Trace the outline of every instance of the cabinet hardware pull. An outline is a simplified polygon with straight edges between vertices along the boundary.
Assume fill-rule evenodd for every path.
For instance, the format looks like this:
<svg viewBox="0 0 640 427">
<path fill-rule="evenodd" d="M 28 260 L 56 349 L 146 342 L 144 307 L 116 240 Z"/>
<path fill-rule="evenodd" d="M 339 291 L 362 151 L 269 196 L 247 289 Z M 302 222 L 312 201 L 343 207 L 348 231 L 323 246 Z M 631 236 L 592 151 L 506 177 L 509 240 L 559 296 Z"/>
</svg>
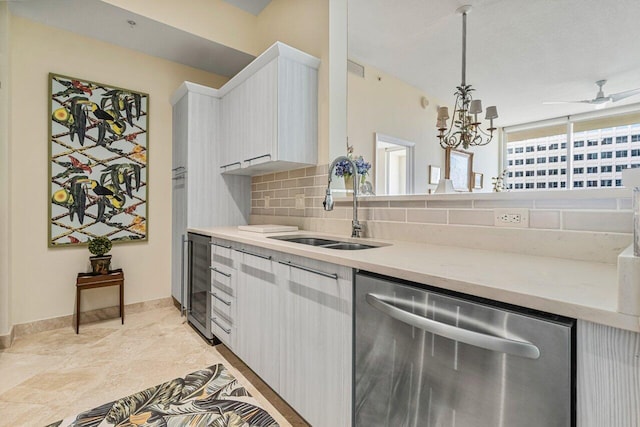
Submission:
<svg viewBox="0 0 640 427">
<path fill-rule="evenodd" d="M 232 249 L 232 246 L 230 245 L 223 245 L 218 243 L 212 242 L 210 244 L 211 246 L 215 246 L 220 247 L 226 249 Z"/>
<path fill-rule="evenodd" d="M 338 275 L 334 273 L 328 273 L 318 270 L 304 266 L 293 263 L 289 261 L 277 261 L 281 264 L 306 271 L 336 280 L 338 280 Z"/>
<path fill-rule="evenodd" d="M 238 252 L 239 252 L 250 255 L 260 258 L 268 260 L 272 260 L 272 256 L 268 255 L 263 255 L 251 252 L 244 249 L 234 249 Z"/>
<path fill-rule="evenodd" d="M 223 303 L 228 306 L 231 306 L 231 301 L 227 301 L 218 296 L 217 293 L 213 292 L 209 292 L 209 294 Z"/>
<path fill-rule="evenodd" d="M 180 282 L 181 290 L 180 288 L 181 301 L 181 305 L 180 309 L 181 313 L 181 317 L 185 316 L 187 308 L 186 306 L 185 295 L 185 245 L 188 245 L 188 241 L 187 236 L 183 234 L 182 236 L 181 253 L 181 269 Z"/>
<path fill-rule="evenodd" d="M 537 360 L 540 356 L 540 351 L 534 344 L 524 341 L 513 340 L 496 336 L 481 333 L 450 325 L 426 318 L 394 306 L 388 297 L 368 293 L 365 298 L 368 303 L 374 308 L 391 317 L 407 324 L 424 330 L 431 333 L 474 346 L 490 350 Z"/>
<path fill-rule="evenodd" d="M 215 320 L 218 318 L 214 317 L 211 317 L 211 321 L 219 327 L 225 332 L 230 335 L 231 333 L 231 329 L 227 329 L 222 325 L 218 322 Z"/>
<path fill-rule="evenodd" d="M 262 155 L 254 157 L 244 160 L 244 162 L 251 162 L 251 161 L 266 157 L 271 157 L 271 154 L 266 154 Z"/>
<path fill-rule="evenodd" d="M 232 277 L 231 276 L 231 274 L 225 273 L 219 270 L 215 267 L 211 267 L 210 265 L 210 270 L 220 274 L 228 278 Z"/>
<path fill-rule="evenodd" d="M 185 179 L 186 177 L 186 172 L 178 176 L 172 177 L 172 180 L 176 180 Z"/>
<path fill-rule="evenodd" d="M 235 165 L 241 165 L 241 162 L 237 161 L 239 162 L 235 162 L 220 166 L 220 168 L 224 168 L 222 169 Z"/>
<path fill-rule="evenodd" d="M 179 166 L 177 167 L 172 169 L 173 172 L 177 171 L 183 169 L 181 170 L 187 169 L 183 166 Z"/>
</svg>

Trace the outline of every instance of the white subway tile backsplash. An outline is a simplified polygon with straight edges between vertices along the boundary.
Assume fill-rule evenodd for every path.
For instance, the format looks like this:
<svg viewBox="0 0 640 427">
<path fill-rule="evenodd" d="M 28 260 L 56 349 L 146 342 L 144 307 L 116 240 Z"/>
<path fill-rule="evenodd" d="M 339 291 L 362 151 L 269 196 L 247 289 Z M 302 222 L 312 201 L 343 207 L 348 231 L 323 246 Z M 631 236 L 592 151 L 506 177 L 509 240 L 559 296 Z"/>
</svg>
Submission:
<svg viewBox="0 0 640 427">
<path fill-rule="evenodd" d="M 473 200 L 473 207 L 481 209 L 492 208 L 517 207 L 522 208 L 534 208 L 533 200 L 521 200 L 516 199 L 512 200 Z"/>
<path fill-rule="evenodd" d="M 473 200 L 427 200 L 426 204 L 427 208 L 467 208 L 471 209 L 473 206 Z"/>
<path fill-rule="evenodd" d="M 494 226 L 494 215 L 493 210 L 467 209 L 451 209 L 449 212 L 449 224 L 467 225 L 471 225 Z"/>
<path fill-rule="evenodd" d="M 407 209 L 407 222 L 426 223 L 447 224 L 447 215 L 448 211 L 445 209 Z"/>
<path fill-rule="evenodd" d="M 633 229 L 633 216 L 631 211 L 565 211 L 563 214 L 563 229 L 568 230 L 584 231 L 607 232 L 632 233 Z"/>
<path fill-rule="evenodd" d="M 306 169 L 304 168 L 300 169 L 297 169 L 289 171 L 289 178 L 296 178 L 305 177 L 306 175 Z"/>
<path fill-rule="evenodd" d="M 633 208 L 633 203 L 631 198 L 620 198 L 622 199 L 618 199 L 618 209 L 623 210 L 632 210 Z"/>
<path fill-rule="evenodd" d="M 611 198 L 609 199 L 556 199 L 534 200 L 534 207 L 537 209 L 578 209 L 582 210 L 589 209 L 617 209 L 617 202 L 615 198 Z"/>
<path fill-rule="evenodd" d="M 387 221 L 406 222 L 406 209 L 402 209 L 392 208 L 385 209 L 376 208 L 374 211 L 374 221 Z"/>
<path fill-rule="evenodd" d="M 422 200 L 423 201 L 415 200 L 409 200 L 405 201 L 389 201 L 389 206 L 392 208 L 425 208 L 426 206 L 426 201 Z"/>
<path fill-rule="evenodd" d="M 560 229 L 561 227 L 560 210 L 529 210 L 529 228 L 540 229 Z"/>
</svg>

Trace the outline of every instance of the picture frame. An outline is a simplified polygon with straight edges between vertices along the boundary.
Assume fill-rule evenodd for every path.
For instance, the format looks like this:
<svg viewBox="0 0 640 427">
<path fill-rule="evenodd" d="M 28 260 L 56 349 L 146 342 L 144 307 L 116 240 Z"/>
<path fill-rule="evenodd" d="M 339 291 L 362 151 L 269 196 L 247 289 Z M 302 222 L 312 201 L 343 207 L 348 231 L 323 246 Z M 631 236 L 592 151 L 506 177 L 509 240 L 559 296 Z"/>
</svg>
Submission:
<svg viewBox="0 0 640 427">
<path fill-rule="evenodd" d="M 439 183 L 441 175 L 441 169 L 439 166 L 429 165 L 429 184 L 433 184 L 437 185 Z"/>
<path fill-rule="evenodd" d="M 483 187 L 483 174 L 481 173 L 473 172 L 473 183 L 474 181 L 473 189 L 482 189 Z"/>
<path fill-rule="evenodd" d="M 89 240 L 100 236 L 109 238 L 113 243 L 148 241 L 148 162 L 149 94 L 79 78 L 49 73 L 48 113 L 48 247 L 70 247 L 87 244 Z"/>
<path fill-rule="evenodd" d="M 445 178 L 451 180 L 455 191 L 464 192 L 471 192 L 474 184 L 472 172 L 473 168 L 473 153 L 451 148 L 447 148 L 445 157 L 446 161 L 445 166 Z"/>
</svg>

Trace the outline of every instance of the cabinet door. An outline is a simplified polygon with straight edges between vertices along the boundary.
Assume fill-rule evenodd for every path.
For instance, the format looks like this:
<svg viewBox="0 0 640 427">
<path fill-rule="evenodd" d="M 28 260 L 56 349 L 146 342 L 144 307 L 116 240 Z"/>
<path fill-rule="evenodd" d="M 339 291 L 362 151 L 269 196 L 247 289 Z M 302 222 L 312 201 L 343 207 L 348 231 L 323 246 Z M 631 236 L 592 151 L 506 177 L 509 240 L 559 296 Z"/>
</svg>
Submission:
<svg viewBox="0 0 640 427">
<path fill-rule="evenodd" d="M 271 252 L 265 249 L 248 246 L 241 246 L 238 251 L 240 259 L 238 266 L 237 300 L 238 300 L 236 328 L 238 337 L 236 343 L 236 354 L 273 389 L 279 391 L 279 352 L 280 326 L 279 322 L 280 310 L 280 295 L 275 268 L 270 256 Z"/>
<path fill-rule="evenodd" d="M 280 273 L 283 283 L 282 333 L 280 358 L 281 374 L 281 386 L 280 395 L 314 427 L 351 425 L 352 341 L 352 269 L 303 258 L 285 255 L 284 259 L 292 264 L 279 264 Z"/>
<path fill-rule="evenodd" d="M 277 105 L 278 101 L 277 90 L 277 60 L 274 60 L 254 74 L 235 90 L 242 89 L 241 95 L 243 107 L 245 135 L 244 135 L 242 156 L 243 168 L 276 159 L 277 154 L 274 150 L 274 145 L 277 139 Z"/>
<path fill-rule="evenodd" d="M 220 159 L 218 163 L 221 173 L 242 167 L 243 146 L 247 131 L 245 122 L 246 118 L 242 110 L 244 107 L 245 89 L 240 85 L 227 94 L 221 101 L 221 111 L 220 115 L 222 123 L 222 129 L 220 145 Z"/>
</svg>

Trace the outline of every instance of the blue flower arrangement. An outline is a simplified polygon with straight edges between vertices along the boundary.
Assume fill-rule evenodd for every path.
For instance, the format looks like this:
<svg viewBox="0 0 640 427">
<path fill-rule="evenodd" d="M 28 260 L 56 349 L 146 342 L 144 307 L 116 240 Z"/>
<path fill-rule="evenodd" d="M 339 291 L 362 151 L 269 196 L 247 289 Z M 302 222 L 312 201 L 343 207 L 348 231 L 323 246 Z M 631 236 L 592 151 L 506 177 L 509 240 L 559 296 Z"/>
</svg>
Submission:
<svg viewBox="0 0 640 427">
<path fill-rule="evenodd" d="M 354 161 L 356 167 L 357 172 L 360 177 L 360 184 L 364 184 L 367 176 L 372 165 L 364 160 L 363 156 L 359 156 L 354 160 L 353 155 L 353 146 L 348 146 L 347 153 L 348 158 Z M 336 164 L 335 169 L 335 175 L 339 177 L 345 177 L 347 178 L 353 175 L 352 167 L 351 163 L 346 160 L 342 160 Z"/>
</svg>

